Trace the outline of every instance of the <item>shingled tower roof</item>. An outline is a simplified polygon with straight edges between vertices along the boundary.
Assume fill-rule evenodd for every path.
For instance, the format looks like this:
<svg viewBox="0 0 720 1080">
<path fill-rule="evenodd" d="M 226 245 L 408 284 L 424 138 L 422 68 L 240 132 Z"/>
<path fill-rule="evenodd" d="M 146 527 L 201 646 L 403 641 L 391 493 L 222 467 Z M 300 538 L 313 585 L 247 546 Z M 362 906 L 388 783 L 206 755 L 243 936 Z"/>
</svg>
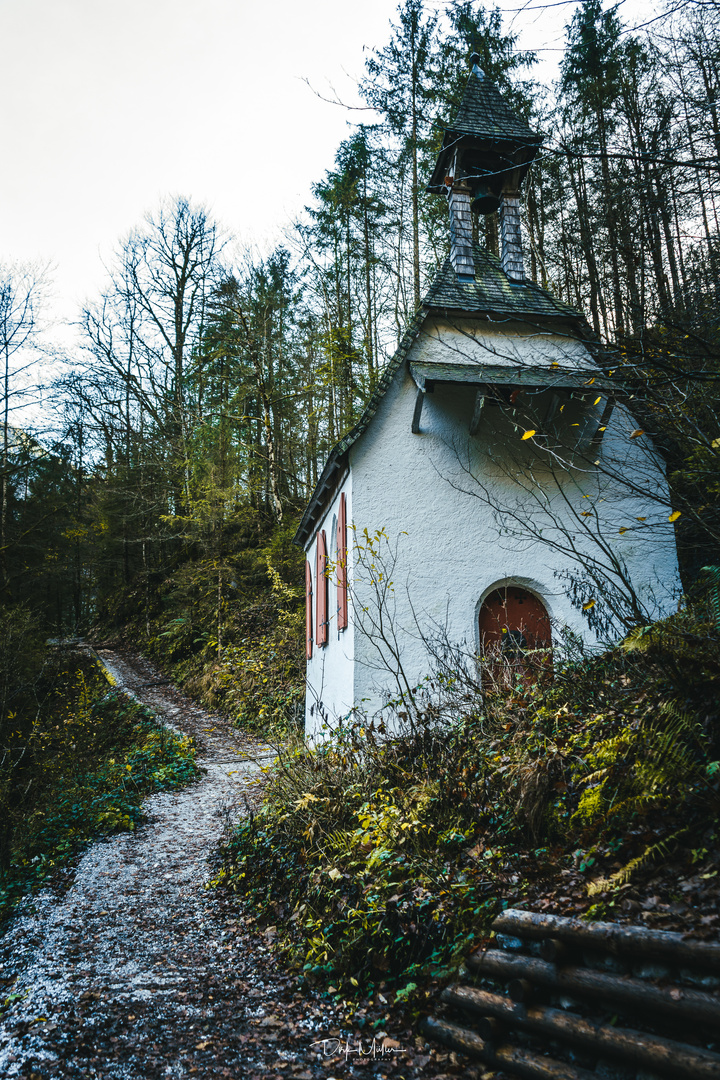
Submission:
<svg viewBox="0 0 720 1080">
<path fill-rule="evenodd" d="M 542 137 L 532 131 L 525 121 L 514 113 L 502 96 L 496 86 L 486 77 L 477 64 L 474 64 L 464 91 L 463 98 L 453 119 L 446 130 L 455 134 L 467 134 L 489 139 L 507 139 L 525 142 L 540 142 Z"/>
</svg>

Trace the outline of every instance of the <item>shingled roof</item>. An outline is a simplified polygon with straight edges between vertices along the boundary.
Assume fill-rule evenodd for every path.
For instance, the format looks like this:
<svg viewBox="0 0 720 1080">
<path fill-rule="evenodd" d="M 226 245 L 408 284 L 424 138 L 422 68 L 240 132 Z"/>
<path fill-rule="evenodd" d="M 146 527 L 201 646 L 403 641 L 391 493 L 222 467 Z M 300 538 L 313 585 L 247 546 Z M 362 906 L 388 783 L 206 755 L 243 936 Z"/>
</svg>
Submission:
<svg viewBox="0 0 720 1080">
<path fill-rule="evenodd" d="M 482 72 L 476 64 L 472 70 L 464 91 L 463 97 L 456 114 L 446 130 L 455 134 L 466 134 L 484 138 L 538 142 L 542 141 L 542 137 L 531 130 L 525 121 L 515 114 L 506 102 L 498 89 Z"/>
<path fill-rule="evenodd" d="M 433 280 L 417 312 L 404 335 L 397 350 L 383 371 L 376 388 L 356 425 L 345 434 L 332 450 L 294 537 L 295 542 L 302 547 L 312 537 L 315 525 L 324 512 L 327 500 L 332 494 L 345 466 L 349 449 L 368 427 L 395 375 L 404 363 L 428 316 L 434 312 L 453 312 L 469 316 L 513 318 L 524 321 L 537 319 L 546 324 L 548 319 L 573 323 L 590 337 L 590 331 L 582 314 L 566 305 L 532 282 L 511 285 L 496 258 L 478 245 L 474 245 L 476 281 L 460 282 L 448 258 Z"/>
<path fill-rule="evenodd" d="M 576 322 L 584 319 L 581 313 L 565 304 L 537 285 L 527 280 L 520 284 L 510 282 L 502 269 L 499 259 L 477 244 L 473 244 L 473 253 L 475 268 L 475 280 L 460 280 L 449 257 L 436 275 L 423 301 L 423 307 L 449 309 L 480 314 L 497 314 L 521 318 L 540 317 L 562 318 Z"/>
</svg>

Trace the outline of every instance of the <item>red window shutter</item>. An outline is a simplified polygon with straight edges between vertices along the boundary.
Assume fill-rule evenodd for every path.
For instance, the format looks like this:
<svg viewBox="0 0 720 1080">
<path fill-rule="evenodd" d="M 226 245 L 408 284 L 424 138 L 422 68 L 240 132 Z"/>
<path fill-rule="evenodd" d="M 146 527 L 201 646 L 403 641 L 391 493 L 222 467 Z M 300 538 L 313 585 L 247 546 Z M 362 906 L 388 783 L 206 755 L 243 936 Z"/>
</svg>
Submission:
<svg viewBox="0 0 720 1080">
<path fill-rule="evenodd" d="M 305 568 L 306 598 L 306 658 L 311 660 L 313 647 L 313 617 L 312 604 L 313 596 L 312 573 L 309 561 L 306 561 Z"/>
<path fill-rule="evenodd" d="M 347 533 L 346 510 L 346 497 L 344 492 L 341 494 L 337 525 L 336 549 L 337 553 L 337 622 L 338 630 L 342 630 L 348 627 L 348 589 L 347 566 Z"/>
<path fill-rule="evenodd" d="M 326 574 L 327 568 L 327 546 L 325 530 L 318 534 L 316 548 L 316 643 L 319 647 L 326 646 L 328 639 L 328 582 Z"/>
</svg>

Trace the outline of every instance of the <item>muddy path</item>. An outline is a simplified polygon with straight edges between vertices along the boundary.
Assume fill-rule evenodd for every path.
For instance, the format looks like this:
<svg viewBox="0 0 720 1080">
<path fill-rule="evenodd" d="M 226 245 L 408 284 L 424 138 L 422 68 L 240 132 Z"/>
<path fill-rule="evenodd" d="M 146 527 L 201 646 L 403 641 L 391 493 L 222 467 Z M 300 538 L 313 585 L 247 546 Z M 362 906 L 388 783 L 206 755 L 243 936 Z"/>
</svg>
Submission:
<svg viewBox="0 0 720 1080">
<path fill-rule="evenodd" d="M 0 1022 L 0 1077 L 44 1080 L 62 1077 L 103 1077 L 117 1079 L 235 1077 L 251 1080 L 380 1075 L 423 1077 L 467 1073 L 453 1055 L 432 1052 L 389 1015 L 382 1029 L 369 1036 L 361 1010 L 349 1015 L 303 986 L 274 960 L 267 940 L 237 904 L 206 887 L 212 875 L 210 860 L 228 823 L 258 801 L 260 769 L 273 757 L 271 750 L 195 705 L 171 686 L 143 658 L 107 650 L 97 650 L 119 686 L 129 690 L 167 724 L 195 738 L 203 778 L 180 792 L 154 794 L 145 803 L 148 822 L 136 831 L 94 843 L 83 856 L 63 893 L 49 889 L 29 899 L 0 943 L 0 978 L 6 994 L 18 995 Z"/>
</svg>

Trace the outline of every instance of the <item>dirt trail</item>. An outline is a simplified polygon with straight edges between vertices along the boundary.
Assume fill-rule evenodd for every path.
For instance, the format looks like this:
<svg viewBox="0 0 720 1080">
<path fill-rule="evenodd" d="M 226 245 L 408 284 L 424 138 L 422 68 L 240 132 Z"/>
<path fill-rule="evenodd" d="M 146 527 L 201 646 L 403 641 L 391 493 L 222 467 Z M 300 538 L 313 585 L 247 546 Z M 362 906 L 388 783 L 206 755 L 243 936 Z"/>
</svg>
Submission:
<svg viewBox="0 0 720 1080">
<path fill-rule="evenodd" d="M 264 938 L 232 903 L 205 887 L 212 873 L 208 862 L 228 820 L 256 801 L 259 769 L 274 756 L 270 750 L 200 708 L 162 681 L 160 674 L 141 658 L 98 650 L 117 683 L 153 709 L 165 723 L 196 738 L 198 763 L 206 770 L 200 781 L 179 792 L 154 794 L 144 803 L 149 822 L 133 834 L 121 834 L 93 844 L 79 862 L 71 885 L 61 896 L 49 889 L 27 901 L 17 921 L 0 941 L 0 987 L 20 996 L 0 1022 L 0 1077 L 46 1080 L 62 1077 L 102 1077 L 114 1080 L 222 1077 L 305 1080 L 356 1075 L 437 1076 L 444 1057 L 408 1044 L 402 1032 L 386 1050 L 357 1028 L 358 1016 L 342 1017 L 337 1007 L 304 989 L 274 961 Z"/>
</svg>

